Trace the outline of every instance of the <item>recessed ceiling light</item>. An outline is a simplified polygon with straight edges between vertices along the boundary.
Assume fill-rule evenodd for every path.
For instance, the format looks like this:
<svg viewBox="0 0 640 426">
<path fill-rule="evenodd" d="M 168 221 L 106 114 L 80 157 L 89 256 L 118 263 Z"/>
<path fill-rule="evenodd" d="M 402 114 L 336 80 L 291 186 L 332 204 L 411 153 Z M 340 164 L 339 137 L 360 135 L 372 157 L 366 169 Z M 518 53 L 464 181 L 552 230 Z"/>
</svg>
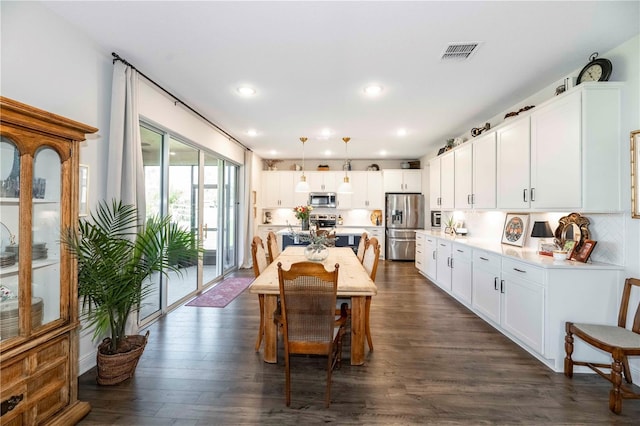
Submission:
<svg viewBox="0 0 640 426">
<path fill-rule="evenodd" d="M 170 155 L 172 156 L 176 155 L 176 152 L 172 151 L 170 151 Z"/>
<path fill-rule="evenodd" d="M 237 89 L 238 93 L 244 96 L 251 96 L 255 94 L 256 92 L 256 90 L 251 87 L 247 86 L 242 86 Z"/>
<path fill-rule="evenodd" d="M 407 135 L 407 130 L 403 128 L 397 130 L 397 136 L 402 137 Z"/>
<path fill-rule="evenodd" d="M 276 155 L 277 153 L 277 151 L 275 150 L 271 150 L 270 153 L 272 155 Z"/>
<path fill-rule="evenodd" d="M 387 151 L 385 150 L 381 150 L 380 153 L 381 156 L 385 156 L 387 155 Z"/>
<path fill-rule="evenodd" d="M 247 135 L 253 137 L 257 136 L 257 131 L 254 129 L 250 129 L 246 131 Z"/>
<path fill-rule="evenodd" d="M 329 150 L 327 150 L 324 152 L 325 156 L 331 156 L 332 154 L 333 153 Z"/>
<path fill-rule="evenodd" d="M 323 129 L 321 133 L 323 137 L 330 137 L 332 135 L 332 131 L 329 129 Z"/>
<path fill-rule="evenodd" d="M 378 85 L 368 85 L 364 90 L 367 95 L 372 96 L 378 96 L 382 91 L 382 86 Z"/>
</svg>

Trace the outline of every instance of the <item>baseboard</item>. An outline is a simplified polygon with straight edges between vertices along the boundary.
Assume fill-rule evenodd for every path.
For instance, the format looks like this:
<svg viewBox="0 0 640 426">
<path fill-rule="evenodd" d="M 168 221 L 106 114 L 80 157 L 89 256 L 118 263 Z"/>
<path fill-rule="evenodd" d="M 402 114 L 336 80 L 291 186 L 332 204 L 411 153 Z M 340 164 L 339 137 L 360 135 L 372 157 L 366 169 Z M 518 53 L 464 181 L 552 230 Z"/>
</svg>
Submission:
<svg viewBox="0 0 640 426">
<path fill-rule="evenodd" d="M 79 358 L 78 374 L 81 375 L 92 369 L 92 368 L 96 366 L 96 362 L 97 350 L 87 354 Z"/>
</svg>

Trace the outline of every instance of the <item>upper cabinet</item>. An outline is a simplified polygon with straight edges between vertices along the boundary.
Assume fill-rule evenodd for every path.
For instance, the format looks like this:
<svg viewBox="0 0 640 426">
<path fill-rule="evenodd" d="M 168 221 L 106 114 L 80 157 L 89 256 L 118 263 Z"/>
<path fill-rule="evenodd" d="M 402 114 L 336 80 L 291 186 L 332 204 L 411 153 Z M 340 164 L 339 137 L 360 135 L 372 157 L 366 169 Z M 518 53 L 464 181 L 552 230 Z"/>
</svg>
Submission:
<svg viewBox="0 0 640 426">
<path fill-rule="evenodd" d="M 572 209 L 597 212 L 620 211 L 621 207 L 619 175 L 608 171 L 619 169 L 620 151 L 620 83 L 582 83 L 576 88 L 535 108 L 529 116 L 520 118 L 497 130 L 497 175 L 498 209 L 530 209 L 535 210 Z"/>
<path fill-rule="evenodd" d="M 310 192 L 336 192 L 338 183 L 342 181 L 343 172 L 321 171 L 311 171 L 309 172 L 305 172 L 310 188 Z"/>
<path fill-rule="evenodd" d="M 402 169 L 398 170 L 383 170 L 384 192 L 392 192 L 422 193 L 422 172 L 418 169 Z"/>
<path fill-rule="evenodd" d="M 454 192 L 456 209 L 467 209 L 471 208 L 482 209 L 496 208 L 496 135 L 494 131 L 476 139 L 472 142 L 464 145 L 454 151 L 455 163 Z"/>
<path fill-rule="evenodd" d="M 449 209 L 454 209 L 454 196 L 455 156 L 453 152 L 442 155 L 430 161 L 430 208 L 434 210 Z"/>
<path fill-rule="evenodd" d="M 380 209 L 384 209 L 384 198 L 382 190 L 382 172 L 378 171 L 353 171 L 349 173 L 350 180 L 353 190 L 353 194 L 338 194 L 338 207 L 341 209 L 349 208 Z"/>
<path fill-rule="evenodd" d="M 295 186 L 300 178 L 301 172 L 285 171 L 264 171 L 262 179 L 262 202 L 264 208 L 291 208 L 308 203 L 308 193 L 299 193 L 295 192 Z"/>
<path fill-rule="evenodd" d="M 0 97 L 0 274 L 2 287 L 0 302 L 0 376 L 2 380 L 2 424 L 74 424 L 90 410 L 89 404 L 77 401 L 78 352 L 78 327 L 77 264 L 60 243 L 62 233 L 76 226 L 78 216 L 79 144 L 87 133 L 94 133 L 98 129 L 4 98 Z"/>
</svg>

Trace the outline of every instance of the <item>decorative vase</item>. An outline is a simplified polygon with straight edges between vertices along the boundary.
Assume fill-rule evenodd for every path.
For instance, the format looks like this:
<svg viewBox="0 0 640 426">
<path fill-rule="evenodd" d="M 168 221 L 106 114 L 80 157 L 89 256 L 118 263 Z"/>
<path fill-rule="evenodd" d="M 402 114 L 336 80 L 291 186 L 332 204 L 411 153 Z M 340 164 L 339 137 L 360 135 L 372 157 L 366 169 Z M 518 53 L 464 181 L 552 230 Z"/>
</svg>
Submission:
<svg viewBox="0 0 640 426">
<path fill-rule="evenodd" d="M 309 218 L 306 218 L 301 220 L 301 229 L 304 231 L 309 230 Z"/>
<path fill-rule="evenodd" d="M 329 253 L 328 249 L 325 245 L 318 243 L 311 243 L 305 248 L 304 253 L 305 257 L 310 261 L 315 261 L 319 262 L 324 260 L 328 257 Z"/>
</svg>

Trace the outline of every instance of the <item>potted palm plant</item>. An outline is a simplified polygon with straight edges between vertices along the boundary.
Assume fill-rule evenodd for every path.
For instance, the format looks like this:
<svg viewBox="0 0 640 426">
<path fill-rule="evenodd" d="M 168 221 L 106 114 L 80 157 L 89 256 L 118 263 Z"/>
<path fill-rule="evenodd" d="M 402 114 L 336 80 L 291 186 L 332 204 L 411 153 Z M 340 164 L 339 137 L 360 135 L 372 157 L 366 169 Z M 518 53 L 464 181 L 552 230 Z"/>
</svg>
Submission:
<svg viewBox="0 0 640 426">
<path fill-rule="evenodd" d="M 144 226 L 139 226 L 136 207 L 116 201 L 111 203 L 101 202 L 86 220 L 81 218 L 77 230 L 70 230 L 63 237 L 63 241 L 78 263 L 78 295 L 83 298 L 83 317 L 89 326 L 95 326 L 94 339 L 108 335 L 99 346 L 97 356 L 98 384 L 117 384 L 132 376 L 148 338 L 148 333 L 144 336 L 127 336 L 124 329 L 131 314 L 138 311 L 146 296 L 153 290 L 151 276 L 158 273 L 166 274 L 171 271 L 182 273 L 182 266 L 193 264 L 199 252 L 194 234 L 181 228 L 167 216 L 149 218 Z"/>
</svg>

